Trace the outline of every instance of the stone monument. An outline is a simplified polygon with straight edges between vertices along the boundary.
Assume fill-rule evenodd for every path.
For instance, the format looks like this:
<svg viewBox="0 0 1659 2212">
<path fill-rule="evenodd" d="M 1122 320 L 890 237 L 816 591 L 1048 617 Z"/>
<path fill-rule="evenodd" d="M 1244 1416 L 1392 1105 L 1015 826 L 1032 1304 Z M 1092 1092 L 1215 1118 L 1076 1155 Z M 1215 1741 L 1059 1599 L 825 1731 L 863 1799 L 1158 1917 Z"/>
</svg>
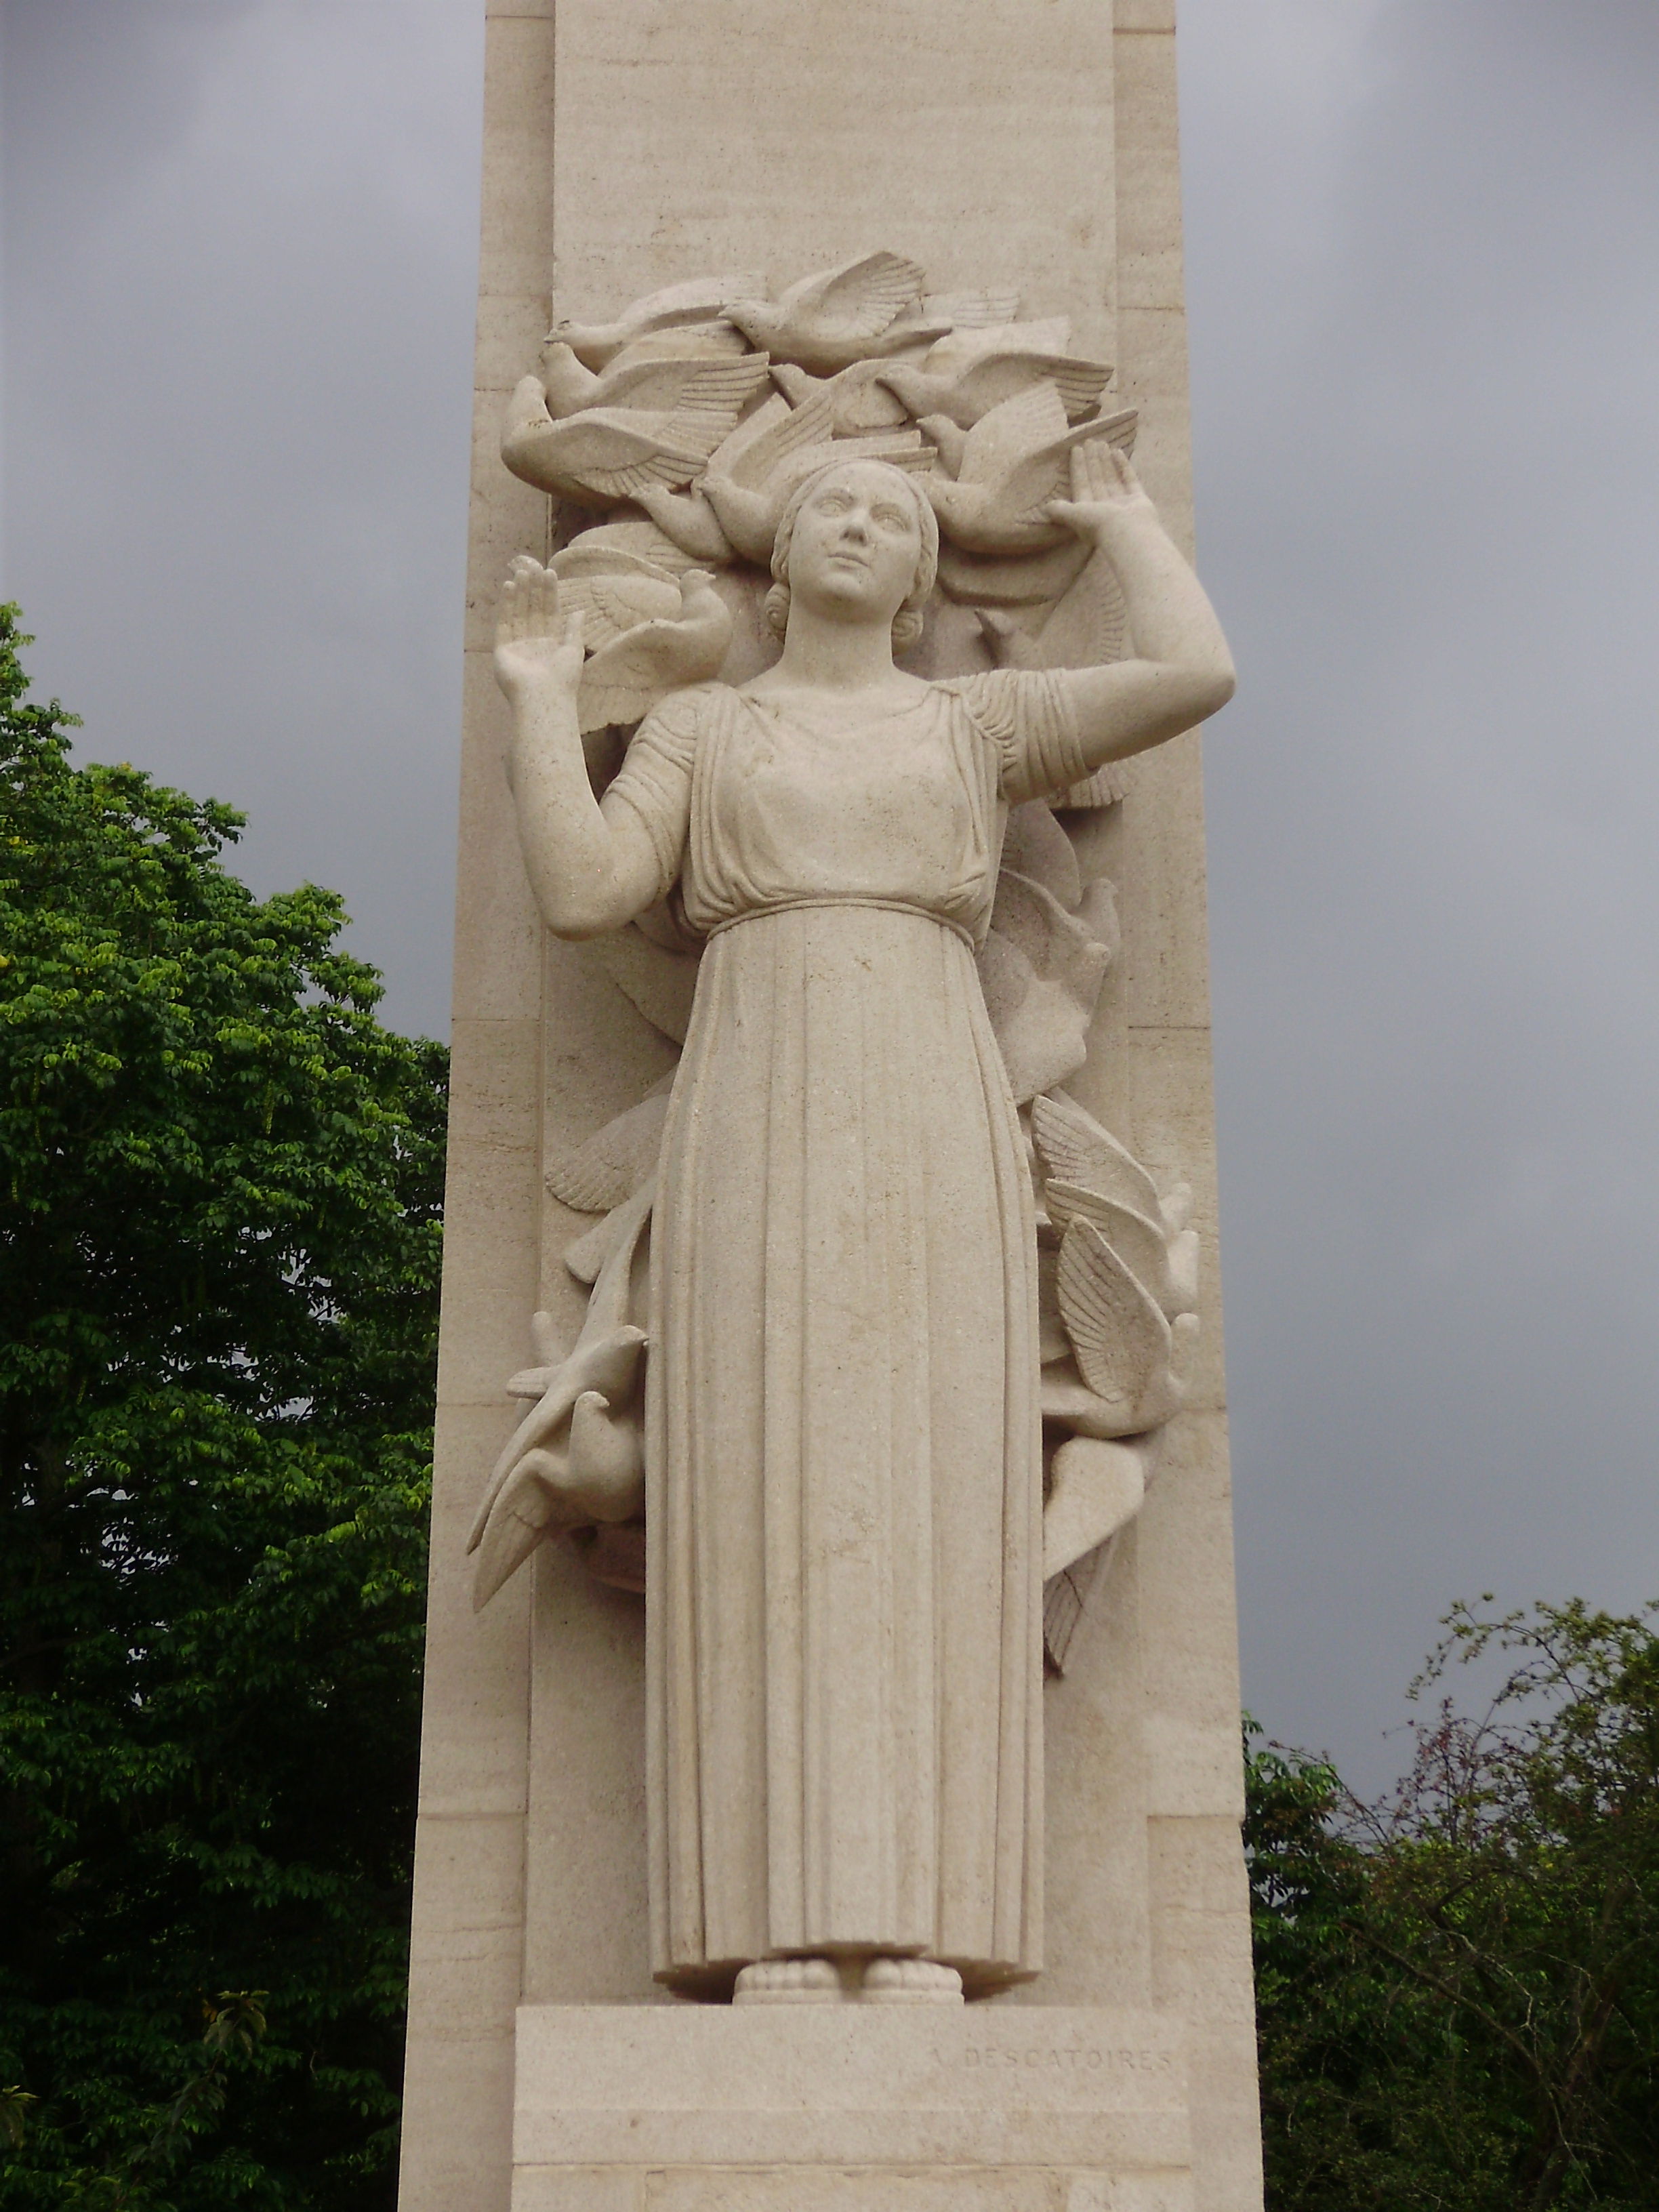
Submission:
<svg viewBox="0 0 1659 2212">
<path fill-rule="evenodd" d="M 1260 2205 L 1214 1217 L 1196 727 L 1231 690 L 1225 642 L 1178 545 L 1188 538 L 1172 20 L 1160 0 L 490 1 L 447 1270 L 403 2177 L 405 2212 L 972 2206 L 1206 2212 Z"/>
</svg>

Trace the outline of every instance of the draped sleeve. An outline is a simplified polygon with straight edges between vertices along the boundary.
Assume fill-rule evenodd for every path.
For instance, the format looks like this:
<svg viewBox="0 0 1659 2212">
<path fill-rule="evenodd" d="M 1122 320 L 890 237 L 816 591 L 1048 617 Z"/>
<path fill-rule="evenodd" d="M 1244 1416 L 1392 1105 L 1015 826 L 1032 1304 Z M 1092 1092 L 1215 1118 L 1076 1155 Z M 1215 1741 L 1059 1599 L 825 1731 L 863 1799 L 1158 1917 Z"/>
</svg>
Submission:
<svg viewBox="0 0 1659 2212">
<path fill-rule="evenodd" d="M 979 734 L 994 748 L 998 760 L 1000 795 L 1012 805 L 1068 788 L 1088 776 L 1095 764 L 1083 757 L 1080 737 L 1065 684 L 1054 670 L 996 670 L 942 685 L 960 696 Z"/>
<path fill-rule="evenodd" d="M 665 897 L 678 880 L 685 853 L 690 815 L 693 766 L 706 703 L 706 687 L 694 687 L 669 695 L 643 721 L 629 744 L 622 766 L 604 795 L 601 811 L 611 817 L 625 808 L 646 831 L 657 860 L 659 873 L 656 897 Z"/>
</svg>

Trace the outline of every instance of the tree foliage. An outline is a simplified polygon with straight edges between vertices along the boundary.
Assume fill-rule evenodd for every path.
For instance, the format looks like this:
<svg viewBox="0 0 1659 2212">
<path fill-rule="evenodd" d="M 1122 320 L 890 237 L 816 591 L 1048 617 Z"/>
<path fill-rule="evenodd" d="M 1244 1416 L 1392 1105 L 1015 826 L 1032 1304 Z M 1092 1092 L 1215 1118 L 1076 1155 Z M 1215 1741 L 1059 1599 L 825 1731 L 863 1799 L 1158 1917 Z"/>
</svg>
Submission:
<svg viewBox="0 0 1659 2212">
<path fill-rule="evenodd" d="M 314 886 L 260 901 L 223 864 L 240 817 L 157 785 L 134 768 L 73 765 L 63 709 L 27 703 L 14 609 L 0 611 L 0 2118 L 13 2145 L 0 2199 L 9 2206 L 365 2205 L 386 2195 L 400 2063 L 440 1229 L 444 1055 L 377 1023 L 378 978 L 339 948 L 340 901 Z"/>
<path fill-rule="evenodd" d="M 1279 2212 L 1433 2208 L 1433 2212 L 1541 2212 L 1553 2207 L 1648 2212 L 1659 2206 L 1659 1640 L 1654 1616 L 1611 1617 L 1572 1602 L 1492 1618 L 1459 1607 L 1413 1695 L 1431 1708 L 1413 1724 L 1413 1759 L 1395 1794 L 1370 1807 L 1350 1798 L 1330 1766 L 1256 1743 L 1249 1752 L 1249 1821 L 1269 2203 Z M 1461 1713 L 1444 1686 L 1455 1664 L 1486 1668 L 1501 1661 L 1502 1683 L 1475 1717 Z"/>
</svg>

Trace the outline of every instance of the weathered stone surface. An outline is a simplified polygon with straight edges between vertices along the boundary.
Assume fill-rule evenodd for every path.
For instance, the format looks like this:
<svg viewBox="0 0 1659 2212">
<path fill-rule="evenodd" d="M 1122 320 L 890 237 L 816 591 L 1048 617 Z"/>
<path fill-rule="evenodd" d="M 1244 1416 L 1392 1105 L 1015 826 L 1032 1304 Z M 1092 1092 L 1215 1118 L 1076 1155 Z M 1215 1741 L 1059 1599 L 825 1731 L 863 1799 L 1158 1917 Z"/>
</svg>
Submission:
<svg viewBox="0 0 1659 2212">
<path fill-rule="evenodd" d="M 519 2166 L 631 2165 L 795 2168 L 827 2166 L 1092 2169 L 1102 2173 L 1181 2170 L 1189 2163 L 1186 2055 L 1182 2031 L 1166 2016 L 1061 2006 L 877 2014 L 864 2007 L 809 2008 L 788 2014 L 714 2008 L 526 2008 L 519 2017 L 514 2156 Z"/>
</svg>

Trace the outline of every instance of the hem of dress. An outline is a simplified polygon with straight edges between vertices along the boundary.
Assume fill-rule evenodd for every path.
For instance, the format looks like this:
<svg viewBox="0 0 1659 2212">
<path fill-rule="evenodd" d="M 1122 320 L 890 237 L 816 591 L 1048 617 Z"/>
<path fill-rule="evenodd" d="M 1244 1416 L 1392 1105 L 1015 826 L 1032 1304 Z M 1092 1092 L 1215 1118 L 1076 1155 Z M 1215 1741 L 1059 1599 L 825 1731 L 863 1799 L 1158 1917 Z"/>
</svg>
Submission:
<svg viewBox="0 0 1659 2212">
<path fill-rule="evenodd" d="M 1042 1969 L 1036 1966 L 935 1954 L 919 1946 L 895 1949 L 883 1947 L 870 1955 L 924 1959 L 954 1968 L 961 1974 L 965 1998 L 970 2002 L 994 1997 L 1019 1984 L 1039 1979 Z M 696 2003 L 730 2004 L 738 1972 L 756 1960 L 744 1957 L 659 1968 L 652 1978 L 672 1995 Z M 768 1952 L 767 1959 L 835 1956 L 849 1947 L 826 1945 L 816 1948 L 799 1947 Z M 856 1946 L 851 1949 L 862 1954 L 868 1947 Z"/>
</svg>

